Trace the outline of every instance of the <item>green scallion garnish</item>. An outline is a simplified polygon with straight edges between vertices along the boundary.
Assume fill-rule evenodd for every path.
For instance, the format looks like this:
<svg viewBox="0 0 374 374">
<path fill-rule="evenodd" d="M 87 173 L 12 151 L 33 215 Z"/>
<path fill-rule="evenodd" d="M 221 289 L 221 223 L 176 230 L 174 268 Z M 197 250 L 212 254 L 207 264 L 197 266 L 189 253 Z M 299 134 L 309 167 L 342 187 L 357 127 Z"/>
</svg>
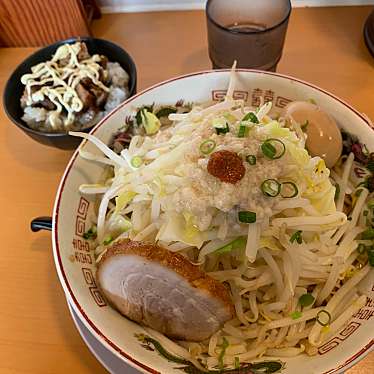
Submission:
<svg viewBox="0 0 374 374">
<path fill-rule="evenodd" d="M 261 149 L 264 155 L 269 158 L 273 160 L 276 154 L 276 149 L 272 144 L 268 142 L 264 142 L 261 146 Z"/>
<path fill-rule="evenodd" d="M 374 199 L 372 199 L 368 201 L 367 206 L 370 210 L 371 209 L 374 208 Z"/>
<path fill-rule="evenodd" d="M 321 326 L 328 326 L 330 323 L 332 318 L 330 313 L 326 310 L 322 310 L 317 313 L 316 320 Z"/>
<path fill-rule="evenodd" d="M 304 294 L 299 297 L 299 304 L 303 307 L 309 306 L 312 305 L 315 299 L 312 294 L 308 293 Z"/>
<path fill-rule="evenodd" d="M 257 161 L 257 159 L 255 155 L 247 155 L 246 157 L 246 161 L 251 165 L 255 165 Z"/>
<path fill-rule="evenodd" d="M 264 156 L 272 160 L 281 158 L 285 153 L 286 149 L 285 145 L 281 140 L 274 138 L 270 138 L 265 141 L 265 142 L 261 144 L 261 149 Z"/>
<path fill-rule="evenodd" d="M 299 191 L 298 192 L 298 188 L 295 183 L 291 182 L 283 182 L 281 185 L 281 196 L 284 198 L 293 198 L 297 196 Z"/>
<path fill-rule="evenodd" d="M 246 137 L 248 133 L 248 129 L 249 129 L 246 124 L 242 123 L 241 122 L 239 128 L 238 133 L 238 137 L 241 138 Z"/>
<path fill-rule="evenodd" d="M 374 228 L 370 228 L 366 229 L 363 233 L 362 231 L 361 238 L 364 240 L 370 240 L 374 239 Z"/>
<path fill-rule="evenodd" d="M 292 313 L 291 312 L 290 317 L 294 320 L 298 319 L 302 317 L 302 312 L 298 311 L 296 311 Z"/>
<path fill-rule="evenodd" d="M 279 195 L 281 189 L 281 185 L 277 180 L 273 179 L 268 179 L 264 181 L 263 181 L 261 185 L 261 190 L 265 196 L 271 197 L 275 197 L 278 195 Z"/>
<path fill-rule="evenodd" d="M 226 126 L 223 128 L 215 127 L 217 135 L 225 134 L 229 132 L 230 131 L 228 123 L 226 121 Z"/>
<path fill-rule="evenodd" d="M 256 213 L 251 211 L 239 211 L 238 214 L 238 218 L 240 222 L 245 223 L 252 223 L 256 222 Z"/>
<path fill-rule="evenodd" d="M 109 245 L 114 239 L 111 235 L 108 235 L 108 236 L 104 238 L 103 244 L 105 245 Z"/>
<path fill-rule="evenodd" d="M 208 139 L 201 143 L 199 148 L 200 148 L 201 153 L 205 154 L 206 155 L 210 154 L 215 148 L 216 147 L 216 143 L 214 140 Z"/>
<path fill-rule="evenodd" d="M 290 242 L 293 243 L 296 241 L 298 244 L 302 244 L 302 232 L 303 231 L 299 230 L 295 232 L 294 232 L 290 238 Z"/>
<path fill-rule="evenodd" d="M 224 359 L 223 361 L 225 354 L 227 347 L 228 349 L 229 344 L 228 340 L 224 337 L 223 338 L 223 342 L 221 348 L 222 348 L 218 358 L 219 364 L 219 366 L 222 370 L 224 366 Z"/>
<path fill-rule="evenodd" d="M 133 158 L 132 156 L 131 162 L 131 166 L 133 166 L 135 168 L 139 168 L 143 163 L 143 159 L 139 156 L 134 156 Z"/>
<path fill-rule="evenodd" d="M 249 121 L 256 124 L 259 124 L 259 121 L 255 113 L 251 112 L 247 113 L 242 119 L 242 121 Z"/>
</svg>

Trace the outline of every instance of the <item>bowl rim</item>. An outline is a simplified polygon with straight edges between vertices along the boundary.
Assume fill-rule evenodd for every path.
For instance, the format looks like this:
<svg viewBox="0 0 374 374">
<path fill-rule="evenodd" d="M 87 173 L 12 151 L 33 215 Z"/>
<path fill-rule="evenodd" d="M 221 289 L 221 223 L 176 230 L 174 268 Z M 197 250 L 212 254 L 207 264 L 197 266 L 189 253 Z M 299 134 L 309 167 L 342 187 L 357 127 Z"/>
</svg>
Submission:
<svg viewBox="0 0 374 374">
<path fill-rule="evenodd" d="M 95 324 L 88 316 L 83 308 L 78 301 L 69 283 L 63 266 L 59 244 L 58 232 L 59 212 L 61 197 L 65 184 L 73 165 L 79 154 L 79 151 L 88 140 L 83 140 L 72 156 L 66 168 L 62 177 L 57 191 L 52 218 L 52 239 L 54 260 L 59 279 L 68 301 L 77 313 L 80 319 L 99 342 L 116 354 L 127 363 L 136 368 L 141 370 L 146 373 L 160 374 L 160 372 L 142 363 L 127 353 L 115 343 L 108 338 Z M 105 117 L 91 130 L 90 134 L 94 134 L 97 130 L 106 123 L 109 118 L 133 100 L 149 91 L 172 82 L 186 78 L 214 73 L 226 73 L 231 71 L 231 69 L 218 69 L 216 70 L 205 70 L 186 74 L 174 77 L 155 84 L 145 89 L 126 100 L 117 107 Z M 237 68 L 236 72 L 246 72 L 273 76 L 303 84 L 327 95 L 339 102 L 363 120 L 370 128 L 374 130 L 370 123 L 369 119 L 349 104 L 335 95 L 315 85 L 305 81 L 288 75 L 271 72 L 252 69 Z M 363 358 L 374 348 L 374 337 L 371 341 L 350 357 L 344 362 L 337 366 L 320 374 L 334 374 L 341 373 L 343 369 L 346 370 Z"/>
<path fill-rule="evenodd" d="M 4 110 L 7 116 L 16 126 L 29 133 L 39 136 L 44 136 L 48 138 L 56 138 L 69 137 L 69 133 L 65 132 L 51 133 L 39 131 L 31 128 L 26 125 L 9 113 L 6 103 L 6 98 L 8 94 L 10 84 L 18 70 L 25 64 L 28 64 L 30 60 L 37 56 L 48 48 L 52 47 L 57 49 L 60 46 L 67 43 L 70 44 L 77 41 L 97 41 L 106 43 L 112 47 L 120 49 L 128 59 L 132 72 L 127 72 L 132 79 L 132 85 L 129 89 L 129 98 L 136 94 L 137 82 L 137 72 L 136 65 L 132 57 L 125 49 L 109 40 L 87 36 L 83 36 L 79 37 L 73 37 L 63 40 L 58 41 L 38 49 L 21 61 L 8 77 L 3 93 L 2 101 Z M 96 124 L 81 130 L 87 132 L 92 130 L 97 124 Z"/>
</svg>

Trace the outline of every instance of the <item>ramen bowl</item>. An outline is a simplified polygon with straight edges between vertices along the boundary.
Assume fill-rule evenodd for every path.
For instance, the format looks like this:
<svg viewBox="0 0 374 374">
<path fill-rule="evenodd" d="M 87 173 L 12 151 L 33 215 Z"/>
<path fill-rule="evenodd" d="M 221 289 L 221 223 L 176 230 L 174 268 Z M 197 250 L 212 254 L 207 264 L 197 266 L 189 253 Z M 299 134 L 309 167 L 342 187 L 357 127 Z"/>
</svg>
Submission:
<svg viewBox="0 0 374 374">
<path fill-rule="evenodd" d="M 99 178 L 103 169 L 96 163 L 91 163 L 79 157 L 78 149 L 100 154 L 94 145 L 83 141 L 69 162 L 63 177 L 57 194 L 53 216 L 53 246 L 55 261 L 60 280 L 69 302 L 81 320 L 98 341 L 120 358 L 144 373 L 160 373 L 164 374 L 194 372 L 188 363 L 175 362 L 168 360 L 142 326 L 128 320 L 111 307 L 103 296 L 95 279 L 95 259 L 88 242 L 84 238 L 84 234 L 91 226 L 94 213 L 94 200 L 80 194 L 79 189 L 80 184 L 95 183 Z M 369 298 L 367 304 L 344 326 L 318 349 L 317 354 L 311 357 L 303 354 L 292 358 L 282 357 L 264 357 L 253 361 L 258 363 L 244 372 L 249 373 L 312 373 L 329 374 L 343 372 L 367 354 L 373 346 L 374 319 L 370 318 L 374 312 L 374 295 L 373 270 L 361 285 L 361 289 Z M 235 99 L 243 99 L 250 105 L 255 106 L 259 105 L 261 96 L 273 102 L 274 112 L 280 112 L 290 101 L 311 99 L 318 103 L 321 108 L 334 117 L 341 128 L 357 136 L 370 149 L 374 149 L 374 133 L 365 117 L 346 103 L 335 96 L 311 84 L 286 76 L 273 73 L 238 69 L 237 74 L 237 83 L 233 95 Z M 91 133 L 108 144 L 115 132 L 121 128 L 128 117 L 136 108 L 154 103 L 162 105 L 173 105 L 177 102 L 207 103 L 222 100 L 227 90 L 230 74 L 228 70 L 200 72 L 179 77 L 158 84 L 130 98 L 100 122 Z"/>
</svg>

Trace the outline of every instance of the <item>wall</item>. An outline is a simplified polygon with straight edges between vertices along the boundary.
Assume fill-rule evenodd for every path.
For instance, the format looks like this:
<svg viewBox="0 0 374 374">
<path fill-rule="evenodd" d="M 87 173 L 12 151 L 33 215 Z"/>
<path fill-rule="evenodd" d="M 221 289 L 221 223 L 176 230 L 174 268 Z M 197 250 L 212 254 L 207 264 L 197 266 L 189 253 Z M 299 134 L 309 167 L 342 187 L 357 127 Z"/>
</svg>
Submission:
<svg viewBox="0 0 374 374">
<path fill-rule="evenodd" d="M 169 10 L 200 9 L 204 8 L 205 4 L 205 0 L 98 0 L 103 12 L 131 12 L 146 11 Z M 291 0 L 293 6 L 297 7 L 300 6 L 327 6 L 350 5 L 374 5 L 374 0 Z"/>
</svg>

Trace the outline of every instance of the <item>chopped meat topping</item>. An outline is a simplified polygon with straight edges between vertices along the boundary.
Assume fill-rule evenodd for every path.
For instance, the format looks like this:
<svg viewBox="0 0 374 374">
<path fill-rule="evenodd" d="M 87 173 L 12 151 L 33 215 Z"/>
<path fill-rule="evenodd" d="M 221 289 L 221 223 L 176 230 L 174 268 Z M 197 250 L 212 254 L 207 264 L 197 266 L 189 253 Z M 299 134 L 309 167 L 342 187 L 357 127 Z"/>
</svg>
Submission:
<svg viewBox="0 0 374 374">
<path fill-rule="evenodd" d="M 99 286 L 110 303 L 116 307 L 122 314 L 135 321 L 159 331 L 167 336 L 181 340 L 200 341 L 207 339 L 221 327 L 224 323 L 232 318 L 234 310 L 229 291 L 223 284 L 209 276 L 180 254 L 171 252 L 166 249 L 152 243 L 123 240 L 113 244 L 103 256 L 98 264 L 97 281 Z"/>
<path fill-rule="evenodd" d="M 89 92 L 82 83 L 78 83 L 78 84 L 76 87 L 76 91 L 79 97 L 83 104 L 84 109 L 87 109 L 93 107 L 95 102 L 95 98 L 94 95 Z"/>
</svg>

